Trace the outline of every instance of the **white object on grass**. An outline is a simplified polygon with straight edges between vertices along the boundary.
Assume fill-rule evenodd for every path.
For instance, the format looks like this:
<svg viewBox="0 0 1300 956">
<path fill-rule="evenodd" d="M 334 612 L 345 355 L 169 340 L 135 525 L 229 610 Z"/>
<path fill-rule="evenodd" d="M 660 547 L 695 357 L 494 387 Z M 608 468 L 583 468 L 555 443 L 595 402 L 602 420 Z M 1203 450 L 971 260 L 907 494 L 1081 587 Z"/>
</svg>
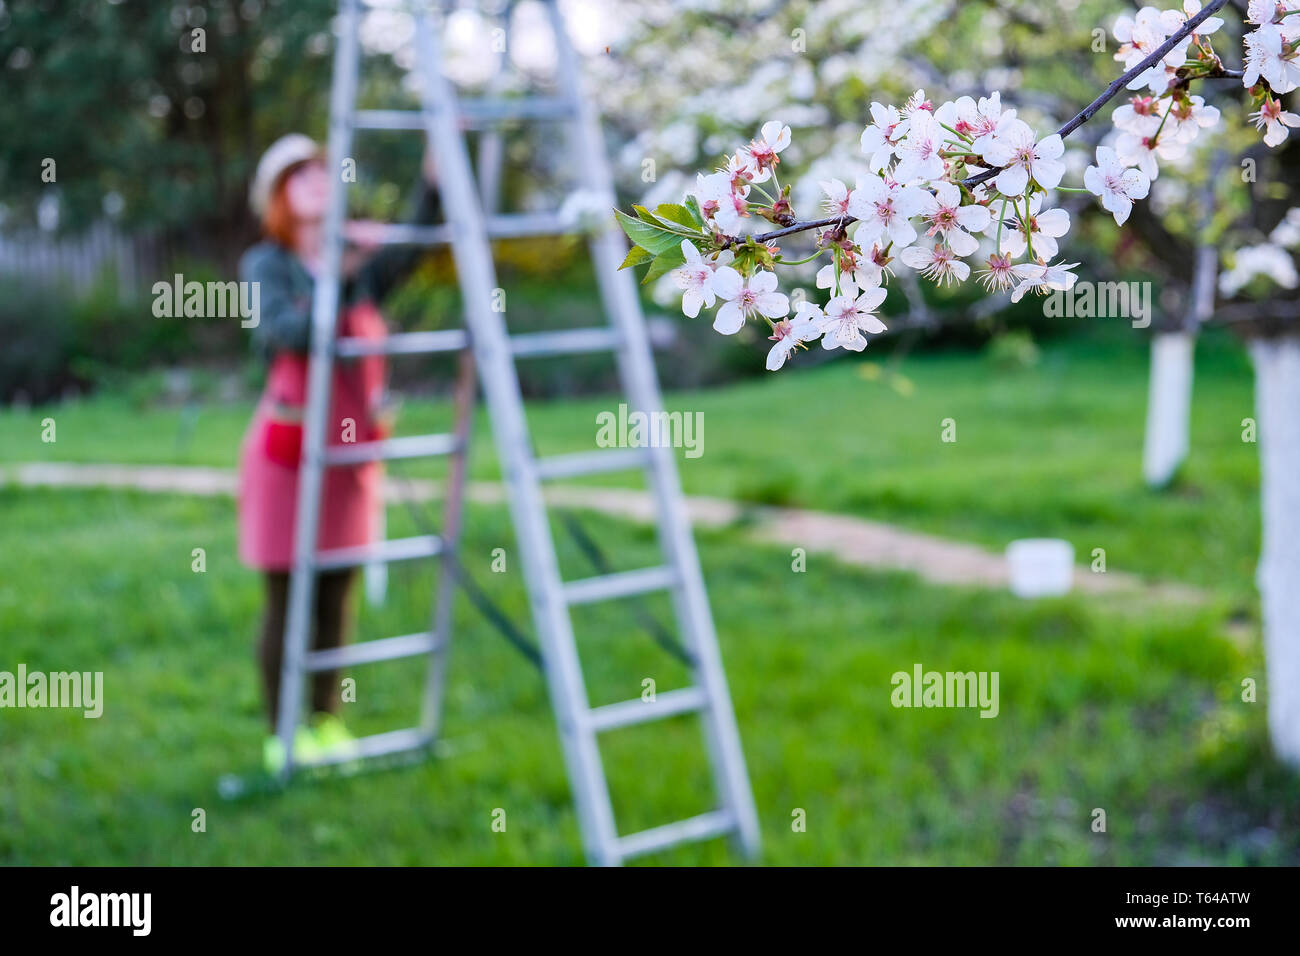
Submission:
<svg viewBox="0 0 1300 956">
<path fill-rule="evenodd" d="M 1064 595 L 1070 591 L 1073 580 L 1074 559 L 1073 546 L 1062 539 L 1035 538 L 1017 540 L 1008 544 L 1006 551 L 1010 589 L 1017 597 L 1028 598 Z"/>
</svg>

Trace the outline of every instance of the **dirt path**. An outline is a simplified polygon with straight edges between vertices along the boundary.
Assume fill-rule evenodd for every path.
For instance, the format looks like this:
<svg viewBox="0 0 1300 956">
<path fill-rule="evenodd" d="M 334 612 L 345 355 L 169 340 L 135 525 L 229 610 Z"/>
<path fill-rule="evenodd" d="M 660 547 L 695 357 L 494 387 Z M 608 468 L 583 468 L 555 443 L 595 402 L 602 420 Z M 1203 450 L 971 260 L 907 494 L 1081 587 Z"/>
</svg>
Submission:
<svg viewBox="0 0 1300 956">
<path fill-rule="evenodd" d="M 692 523 L 700 527 L 722 527 L 744 519 L 752 539 L 789 548 L 803 548 L 809 555 L 826 554 L 843 563 L 879 569 L 908 571 L 937 584 L 1006 588 L 1008 575 L 1004 556 L 981 547 L 846 515 L 796 509 L 749 506 L 725 499 L 691 496 L 686 499 Z M 0 467 L 0 481 L 35 487 L 118 487 L 153 492 L 232 497 L 236 489 L 236 474 L 224 469 L 183 466 L 135 466 L 98 464 L 33 463 Z M 559 485 L 546 488 L 547 501 L 557 505 L 583 509 L 646 523 L 653 519 L 653 499 L 648 492 L 624 489 Z M 1123 572 L 1094 573 L 1082 565 L 1075 572 L 1075 588 L 1090 593 L 1136 591 L 1161 600 L 1197 603 L 1205 598 L 1200 592 L 1177 585 L 1147 583 Z M 418 479 L 389 479 L 385 492 L 390 501 L 427 501 L 439 495 L 437 482 Z M 503 504 L 507 490 L 500 483 L 474 482 L 469 485 L 469 499 L 480 504 Z"/>
</svg>

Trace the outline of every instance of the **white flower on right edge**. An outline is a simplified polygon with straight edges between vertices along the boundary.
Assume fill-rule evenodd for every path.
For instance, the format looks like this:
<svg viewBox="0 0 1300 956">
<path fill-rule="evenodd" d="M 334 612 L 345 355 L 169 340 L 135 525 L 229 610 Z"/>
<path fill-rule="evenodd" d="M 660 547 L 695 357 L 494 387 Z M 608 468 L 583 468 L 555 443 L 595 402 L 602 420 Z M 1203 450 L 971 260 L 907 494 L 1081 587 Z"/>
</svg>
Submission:
<svg viewBox="0 0 1300 956">
<path fill-rule="evenodd" d="M 771 347 L 766 360 L 766 368 L 771 371 L 779 370 L 785 363 L 789 356 L 796 351 L 800 343 L 816 340 L 821 334 L 820 323 L 824 318 L 824 313 L 815 303 L 805 301 L 800 304 L 793 319 L 783 319 L 775 324 L 773 336 L 768 337 L 776 343 Z"/>
<path fill-rule="evenodd" d="M 722 266 L 714 272 L 712 283 L 713 292 L 726 303 L 719 308 L 713 326 L 716 331 L 729 335 L 738 332 L 748 318 L 761 315 L 772 319 L 785 317 L 789 312 L 789 301 L 786 295 L 775 291 L 777 287 L 777 276 L 771 271 L 758 271 L 747 280 L 731 266 Z"/>
<path fill-rule="evenodd" d="M 1279 27 L 1271 23 L 1267 23 L 1243 37 L 1246 49 L 1243 61 L 1243 85 L 1248 88 L 1255 85 L 1262 75 L 1274 92 L 1280 94 L 1296 89 L 1300 84 L 1300 64 L 1293 53 L 1288 54 L 1286 41 Z"/>
<path fill-rule="evenodd" d="M 868 342 L 861 332 L 876 334 L 886 331 L 886 326 L 872 313 L 886 298 L 886 290 L 882 287 L 868 289 L 855 296 L 856 288 L 849 284 L 846 294 L 832 298 L 825 307 L 825 316 L 818 325 L 823 334 L 822 346 L 828 350 L 840 347 L 853 351 L 862 351 Z"/>
<path fill-rule="evenodd" d="M 1084 174 L 1084 185 L 1091 192 L 1101 198 L 1103 208 L 1112 213 L 1117 224 L 1122 225 L 1128 218 L 1135 200 L 1145 198 L 1150 190 L 1150 180 L 1141 169 L 1123 166 L 1114 150 L 1108 147 L 1098 147 L 1096 153 L 1097 165 L 1088 166 Z"/>
<path fill-rule="evenodd" d="M 1286 140 L 1289 134 L 1287 127 L 1300 127 L 1300 116 L 1282 109 L 1281 100 L 1269 97 L 1262 105 L 1260 110 L 1250 115 L 1257 128 L 1266 131 L 1263 140 L 1268 147 L 1274 147 Z"/>
</svg>

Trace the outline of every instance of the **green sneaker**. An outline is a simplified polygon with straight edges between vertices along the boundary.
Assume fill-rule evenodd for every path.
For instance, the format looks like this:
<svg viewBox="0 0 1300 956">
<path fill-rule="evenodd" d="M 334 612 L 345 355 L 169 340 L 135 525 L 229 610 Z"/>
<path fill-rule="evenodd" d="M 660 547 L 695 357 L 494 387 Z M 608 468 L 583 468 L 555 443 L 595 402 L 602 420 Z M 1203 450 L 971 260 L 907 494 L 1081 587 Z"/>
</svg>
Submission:
<svg viewBox="0 0 1300 956">
<path fill-rule="evenodd" d="M 277 736 L 272 735 L 265 738 L 263 746 L 263 764 L 267 774 L 273 777 L 278 777 L 283 770 L 286 760 L 286 755 L 283 745 Z"/>
<path fill-rule="evenodd" d="M 324 749 L 308 727 L 299 727 L 295 733 L 294 744 L 294 759 L 300 762 L 311 761 L 318 758 Z M 278 776 L 284 769 L 286 758 L 284 748 L 278 736 L 272 735 L 264 739 L 263 752 L 264 769 L 272 776 Z"/>
<path fill-rule="evenodd" d="M 355 738 L 347 728 L 339 717 L 328 713 L 319 713 L 312 717 L 312 730 L 314 738 L 322 753 L 344 754 L 356 749 Z M 339 764 L 339 769 L 346 773 L 352 773 L 360 769 L 360 762 L 356 759 Z"/>
</svg>

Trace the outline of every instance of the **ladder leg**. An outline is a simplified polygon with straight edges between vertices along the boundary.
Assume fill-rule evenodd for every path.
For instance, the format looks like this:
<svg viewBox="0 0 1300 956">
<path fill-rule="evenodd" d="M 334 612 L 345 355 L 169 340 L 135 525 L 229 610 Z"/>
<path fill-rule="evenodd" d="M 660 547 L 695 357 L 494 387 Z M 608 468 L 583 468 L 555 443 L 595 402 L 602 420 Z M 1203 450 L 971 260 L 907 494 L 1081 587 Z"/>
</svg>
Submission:
<svg viewBox="0 0 1300 956">
<path fill-rule="evenodd" d="M 443 534 L 445 549 L 441 557 L 433 624 L 434 646 L 431 656 L 422 712 L 421 728 L 432 742 L 440 731 L 442 706 L 453 621 L 453 603 L 457 581 L 456 565 L 463 522 L 468 449 L 476 391 L 476 373 L 472 353 L 467 351 L 459 356 L 454 401 L 456 413 L 455 435 L 459 450 L 452 456 L 444 499 Z"/>
<path fill-rule="evenodd" d="M 600 864 L 619 863 L 613 815 L 594 732 L 582 719 L 589 708 L 567 609 L 560 596 L 561 581 L 538 479 L 528 453 L 530 446 L 520 391 L 503 317 L 492 308 L 492 294 L 497 285 L 483 214 L 474 186 L 469 157 L 452 108 L 458 101 L 441 68 L 440 53 L 426 11 L 416 12 L 417 56 L 423 76 L 423 92 L 429 139 L 444 178 L 443 193 L 453 230 L 458 277 L 498 452 L 510 494 L 510 507 L 523 560 L 525 580 L 539 635 L 550 696 L 556 715 L 588 860 Z"/>
<path fill-rule="evenodd" d="M 328 157 L 332 186 L 325 222 L 322 269 L 314 288 L 307 402 L 304 419 L 304 452 L 300 467 L 296 515 L 294 563 L 291 580 L 279 698 L 277 732 L 287 757 L 281 775 L 287 780 L 294 770 L 293 739 L 300 717 L 304 676 L 303 663 L 312 622 L 315 586 L 317 537 L 323 479 L 322 461 L 332 382 L 332 348 L 339 303 L 339 278 L 346 190 L 338 173 L 351 148 L 352 112 L 356 92 L 358 65 L 358 11 L 354 0 L 341 0 L 331 97 Z"/>
<path fill-rule="evenodd" d="M 695 657 L 694 678 L 710 702 L 701 716 L 715 784 L 724 806 L 735 816 L 737 845 L 748 857 L 756 855 L 759 845 L 759 826 L 745 761 L 698 559 L 671 448 L 652 447 L 650 477 L 656 502 L 658 539 L 669 563 L 678 570 L 678 581 L 672 592 L 676 619 L 687 647 Z M 618 353 L 620 374 L 630 407 L 650 413 L 662 408 L 656 373 L 632 274 L 618 269 L 627 249 L 612 223 L 589 241 L 604 307 L 628 344 Z M 555 38 L 560 85 L 577 106 L 578 116 L 572 130 L 582 183 L 613 195 L 612 179 L 591 101 L 582 94 L 576 59 L 557 2 L 551 0 L 546 5 Z"/>
</svg>

